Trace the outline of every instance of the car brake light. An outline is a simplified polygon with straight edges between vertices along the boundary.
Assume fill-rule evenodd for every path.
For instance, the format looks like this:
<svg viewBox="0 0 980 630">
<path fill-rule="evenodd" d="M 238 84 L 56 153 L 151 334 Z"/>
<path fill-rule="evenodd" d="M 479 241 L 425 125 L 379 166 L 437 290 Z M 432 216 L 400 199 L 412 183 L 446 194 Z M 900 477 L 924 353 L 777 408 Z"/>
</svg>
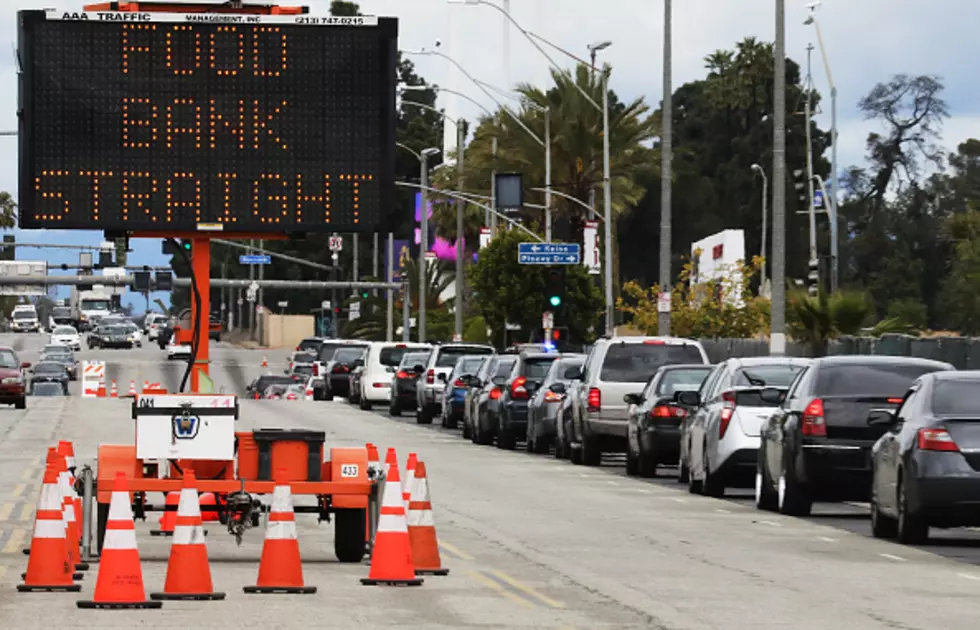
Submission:
<svg viewBox="0 0 980 630">
<path fill-rule="evenodd" d="M 404 344 L 396 344 L 395 348 L 404 348 L 407 346 Z"/>
<path fill-rule="evenodd" d="M 517 399 L 527 399 L 528 397 L 526 386 L 527 379 L 523 376 L 516 377 L 511 385 L 511 397 Z"/>
<path fill-rule="evenodd" d="M 919 450 L 935 451 L 958 452 L 958 447 L 946 429 L 929 429 L 925 428 L 919 430 L 917 436 L 917 442 Z"/>
<path fill-rule="evenodd" d="M 588 391 L 588 411 L 592 412 L 601 410 L 601 390 L 594 387 Z"/>
<path fill-rule="evenodd" d="M 653 408 L 649 414 L 651 418 L 684 418 L 687 414 L 686 410 L 680 407 L 674 407 L 667 405 L 658 405 Z"/>
<path fill-rule="evenodd" d="M 903 398 L 888 398 L 886 403 L 893 404 L 900 404 L 903 402 Z"/>
<path fill-rule="evenodd" d="M 719 439 L 724 438 L 734 413 L 734 407 L 727 407 L 722 409 L 720 414 L 719 435 Z"/>
<path fill-rule="evenodd" d="M 435 380 L 435 374 L 434 369 L 430 369 L 427 373 L 426 378 L 426 382 L 429 384 L 433 384 Z"/>
<path fill-rule="evenodd" d="M 665 342 L 661 340 L 646 340 L 642 342 L 647 345 L 665 345 Z"/>
<path fill-rule="evenodd" d="M 261 395 L 257 392 L 255 392 L 253 396 L 254 401 L 255 400 L 257 400 L 261 399 Z"/>
<path fill-rule="evenodd" d="M 319 376 L 319 364 L 315 363 L 314 362 L 312 372 L 314 376 Z"/>
<path fill-rule="evenodd" d="M 453 386 L 458 388 L 462 388 L 466 386 L 466 383 L 460 378 L 458 378 L 454 381 Z"/>
<path fill-rule="evenodd" d="M 824 406 L 821 399 L 813 399 L 805 409 L 802 418 L 802 433 L 805 436 L 818 437 L 826 437 L 827 433 L 824 415 Z"/>
<path fill-rule="evenodd" d="M 301 348 L 298 344 L 298 347 L 297 345 L 295 349 L 298 353 L 301 349 Z"/>
<path fill-rule="evenodd" d="M 494 387 L 489 393 L 489 400 L 497 400 L 501 397 L 502 393 L 499 387 Z"/>
<path fill-rule="evenodd" d="M 406 379 L 410 378 L 410 374 L 407 372 L 403 370 L 396 372 L 396 378 L 401 379 Z"/>
<path fill-rule="evenodd" d="M 722 400 L 728 403 L 735 404 L 736 402 L 736 395 L 734 391 L 726 391 L 721 394 Z"/>
<path fill-rule="evenodd" d="M 341 364 L 336 364 L 333 369 L 332 372 L 336 374 L 348 372 L 349 368 L 345 365 Z"/>
<path fill-rule="evenodd" d="M 544 393 L 544 402 L 560 402 L 562 399 L 562 395 L 554 392 L 549 390 Z"/>
<path fill-rule="evenodd" d="M 287 395 L 287 400 L 296 400 L 297 398 L 296 394 L 292 393 L 291 393 Z"/>
</svg>

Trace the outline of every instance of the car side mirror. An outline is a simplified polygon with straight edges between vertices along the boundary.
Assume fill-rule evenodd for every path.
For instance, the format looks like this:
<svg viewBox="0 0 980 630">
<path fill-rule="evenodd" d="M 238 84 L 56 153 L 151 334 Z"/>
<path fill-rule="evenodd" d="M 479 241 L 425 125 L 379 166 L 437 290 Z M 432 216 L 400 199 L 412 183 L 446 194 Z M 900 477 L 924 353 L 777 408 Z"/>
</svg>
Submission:
<svg viewBox="0 0 980 630">
<path fill-rule="evenodd" d="M 681 404 L 690 407 L 700 407 L 701 401 L 699 393 L 695 391 L 683 391 L 677 393 L 676 396 L 677 401 Z"/>
<path fill-rule="evenodd" d="M 867 416 L 867 425 L 872 426 L 885 427 L 893 425 L 897 422 L 897 418 L 891 410 L 885 409 L 872 409 Z"/>
<path fill-rule="evenodd" d="M 553 393 L 560 394 L 565 394 L 567 390 L 565 383 L 557 382 L 552 384 L 549 388 Z"/>
<path fill-rule="evenodd" d="M 642 394 L 636 393 L 630 393 L 623 396 L 624 402 L 630 405 L 639 405 L 643 403 L 644 399 Z"/>
<path fill-rule="evenodd" d="M 423 365 L 419 364 L 413 367 L 413 372 L 417 374 L 420 374 L 424 372 L 425 368 Z"/>
<path fill-rule="evenodd" d="M 24 369 L 31 368 L 32 366 L 31 362 L 22 362 L 21 364 L 21 368 Z"/>
<path fill-rule="evenodd" d="M 760 391 L 760 398 L 765 402 L 772 404 L 781 404 L 785 399 L 787 391 L 767 386 Z"/>
<path fill-rule="evenodd" d="M 563 376 L 564 376 L 565 380 L 581 380 L 583 375 L 581 367 L 574 366 L 566 369 Z"/>
</svg>

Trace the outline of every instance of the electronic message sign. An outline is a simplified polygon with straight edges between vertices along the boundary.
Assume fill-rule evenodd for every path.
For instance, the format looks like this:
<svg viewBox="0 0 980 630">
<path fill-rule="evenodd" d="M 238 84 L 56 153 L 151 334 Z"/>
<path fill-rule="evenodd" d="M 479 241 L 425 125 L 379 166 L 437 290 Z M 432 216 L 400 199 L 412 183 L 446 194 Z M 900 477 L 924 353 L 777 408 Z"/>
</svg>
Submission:
<svg viewBox="0 0 980 630">
<path fill-rule="evenodd" d="M 93 229 L 110 231 L 337 232 L 373 231 L 389 223 L 394 196 L 396 18 L 268 15 L 43 11 L 19 13 L 20 111 L 20 224 L 22 228 Z"/>
</svg>

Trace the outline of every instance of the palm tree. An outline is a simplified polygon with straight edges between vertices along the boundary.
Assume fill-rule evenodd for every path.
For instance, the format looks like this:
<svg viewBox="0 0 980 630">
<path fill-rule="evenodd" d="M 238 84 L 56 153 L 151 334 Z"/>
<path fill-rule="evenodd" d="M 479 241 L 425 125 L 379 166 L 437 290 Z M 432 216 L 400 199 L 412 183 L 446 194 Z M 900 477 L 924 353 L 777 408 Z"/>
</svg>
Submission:
<svg viewBox="0 0 980 630">
<path fill-rule="evenodd" d="M 811 355 L 815 357 L 823 356 L 826 352 L 828 341 L 841 335 L 853 335 L 860 331 L 871 311 L 871 306 L 865 294 L 860 292 L 840 292 L 830 295 L 822 290 L 815 297 L 797 289 L 791 289 L 788 296 L 790 332 L 794 340 L 805 343 L 810 347 Z"/>
<path fill-rule="evenodd" d="M 15 227 L 17 222 L 16 212 L 17 204 L 9 193 L 0 191 L 0 229 L 11 229 Z"/>
</svg>

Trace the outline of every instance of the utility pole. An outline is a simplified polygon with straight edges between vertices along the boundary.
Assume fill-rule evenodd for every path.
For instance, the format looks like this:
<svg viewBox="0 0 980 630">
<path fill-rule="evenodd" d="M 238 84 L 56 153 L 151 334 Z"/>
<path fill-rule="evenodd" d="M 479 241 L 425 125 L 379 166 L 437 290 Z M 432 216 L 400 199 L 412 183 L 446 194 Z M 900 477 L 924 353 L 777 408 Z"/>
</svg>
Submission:
<svg viewBox="0 0 980 630">
<path fill-rule="evenodd" d="M 491 200 L 490 207 L 496 211 L 496 161 L 498 145 L 497 137 L 493 136 L 491 145 L 493 169 L 491 176 Z M 488 210 L 484 213 L 488 216 L 484 224 L 489 226 L 491 230 L 491 240 L 496 236 L 497 217 L 495 213 Z"/>
<path fill-rule="evenodd" d="M 249 337 L 253 342 L 255 339 L 255 309 L 256 303 L 250 301 L 249 306 Z M 255 265 L 249 265 L 249 280 L 254 282 L 255 276 Z M 249 239 L 249 248 L 254 247 L 254 239 Z M 248 254 L 252 255 L 252 249 L 248 249 Z"/>
<path fill-rule="evenodd" d="M 394 337 L 394 323 L 393 319 L 394 313 L 394 293 L 392 289 L 387 289 L 386 292 L 387 301 L 386 306 L 386 341 L 393 341 Z M 394 248 L 394 237 L 392 232 L 388 232 L 387 245 L 386 282 L 390 283 L 393 282 Z"/>
<path fill-rule="evenodd" d="M 378 279 L 378 268 L 379 262 L 378 258 L 379 254 L 379 232 L 373 232 L 372 267 L 372 278 Z M 377 298 L 377 290 L 373 293 Z"/>
<path fill-rule="evenodd" d="M 352 235 L 353 246 L 352 244 L 352 277 L 354 282 L 359 281 L 359 233 L 354 232 Z"/>
<path fill-rule="evenodd" d="M 462 198 L 456 198 L 456 266 L 455 289 L 455 339 L 462 342 L 464 303 L 463 299 L 464 285 L 463 279 L 464 271 L 464 244 L 463 240 L 464 230 L 464 214 L 465 204 Z M 465 125 L 463 119 L 458 119 L 457 124 L 457 170 L 458 182 L 457 187 L 459 191 L 464 191 L 464 167 Z"/>
<path fill-rule="evenodd" d="M 814 46 L 810 42 L 807 47 L 807 72 L 804 84 L 806 90 L 805 109 L 805 122 L 806 128 L 805 132 L 806 148 L 808 196 L 809 241 L 809 255 L 808 266 L 810 270 L 819 270 L 817 244 L 816 212 L 814 201 L 814 181 L 811 118 L 812 110 L 812 84 L 811 63 L 812 53 Z M 819 277 L 813 286 L 819 286 Z"/>
<path fill-rule="evenodd" d="M 263 323 L 264 317 L 258 319 L 258 341 L 261 345 L 263 342 L 264 328 Z M 262 313 L 265 317 L 264 292 L 260 282 L 260 287 L 258 291 L 258 304 L 262 305 L 263 309 Z M 265 265 L 259 265 L 258 278 L 261 281 L 264 280 L 264 273 Z M 264 240 L 259 240 L 259 247 L 264 249 Z"/>
<path fill-rule="evenodd" d="M 773 193 L 772 284 L 770 354 L 774 356 L 784 356 L 786 347 L 785 330 L 785 239 L 786 235 L 785 212 L 786 173 L 785 150 L 786 129 L 785 124 L 786 109 L 785 20 L 785 0 L 775 0 L 775 14 L 774 73 L 773 154 L 772 185 Z"/>
<path fill-rule="evenodd" d="M 663 128 L 661 138 L 661 213 L 659 276 L 660 292 L 670 295 L 672 286 L 671 262 L 672 244 L 672 78 L 672 0 L 664 0 L 663 80 L 663 99 L 662 114 Z M 658 312 L 658 334 L 663 337 L 670 334 L 671 312 Z M 607 231 L 612 226 L 606 225 Z"/>
<path fill-rule="evenodd" d="M 551 204 L 552 196 L 551 192 L 552 174 L 551 147 L 551 116 L 550 105 L 544 109 L 545 123 L 545 154 L 546 168 L 545 185 L 546 189 L 545 196 L 545 239 L 547 243 L 552 243 L 552 213 Z"/>
<path fill-rule="evenodd" d="M 421 153 L 421 169 L 420 178 L 422 187 L 421 192 L 421 227 L 418 266 L 419 299 L 418 310 L 418 341 L 424 344 L 426 337 L 426 292 L 427 270 L 426 255 L 428 248 L 428 175 L 428 159 L 429 153 L 424 149 Z"/>
</svg>

